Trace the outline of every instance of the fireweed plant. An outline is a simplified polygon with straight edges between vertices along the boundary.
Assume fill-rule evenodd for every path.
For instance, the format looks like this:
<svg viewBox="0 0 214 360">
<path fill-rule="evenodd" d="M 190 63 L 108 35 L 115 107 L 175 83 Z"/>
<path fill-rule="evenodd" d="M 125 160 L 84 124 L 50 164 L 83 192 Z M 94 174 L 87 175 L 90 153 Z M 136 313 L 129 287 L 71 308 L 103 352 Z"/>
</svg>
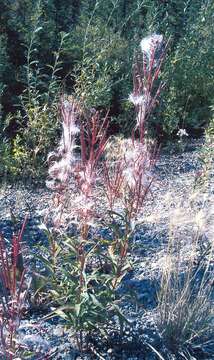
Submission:
<svg viewBox="0 0 214 360">
<path fill-rule="evenodd" d="M 51 316 L 58 315 L 65 319 L 68 325 L 74 328 L 79 349 L 83 350 L 84 334 L 94 329 L 98 329 L 101 323 L 105 323 L 114 315 L 118 316 L 121 332 L 125 319 L 120 309 L 121 297 L 117 291 L 122 279 L 131 266 L 128 260 L 130 240 L 136 230 L 138 222 L 146 196 L 149 192 L 154 177 L 152 171 L 156 156 L 156 151 L 150 149 L 145 140 L 145 125 L 151 112 L 155 105 L 163 85 L 159 80 L 160 70 L 164 59 L 166 47 L 163 43 L 163 36 L 154 34 L 142 40 L 141 45 L 142 62 L 140 55 L 136 57 L 133 69 L 133 77 L 134 89 L 128 99 L 134 104 L 136 111 L 136 123 L 133 128 L 131 139 L 121 145 L 119 154 L 115 161 L 108 161 L 105 156 L 107 143 L 108 113 L 102 119 L 102 114 L 94 110 L 89 111 L 89 115 L 85 118 L 80 104 L 73 98 L 61 99 L 60 112 L 62 124 L 62 137 L 58 148 L 55 152 L 51 152 L 48 157 L 49 169 L 49 177 L 46 185 L 53 190 L 53 204 L 46 218 L 51 220 L 52 227 L 45 230 L 49 233 L 50 245 L 50 251 L 44 254 L 43 262 L 49 270 L 50 293 L 56 306 Z M 108 236 L 103 235 L 107 230 Z M 106 334 L 104 326 L 102 332 Z"/>
<path fill-rule="evenodd" d="M 157 156 L 157 150 L 153 145 L 153 150 L 146 141 L 146 123 L 156 103 L 164 84 L 158 81 L 162 64 L 165 56 L 167 45 L 163 45 L 163 36 L 154 34 L 145 38 L 141 42 L 141 53 L 136 56 L 133 68 L 133 92 L 129 95 L 129 99 L 135 107 L 136 113 L 136 123 L 132 133 L 132 139 L 122 143 L 118 150 L 120 154 L 119 158 L 111 162 L 105 162 L 104 169 L 104 185 L 106 200 L 109 209 L 108 213 L 114 241 L 111 245 L 109 253 L 112 261 L 114 262 L 115 273 L 114 288 L 118 285 L 130 266 L 128 264 L 127 257 L 130 241 L 140 222 L 142 208 L 146 197 L 149 191 L 154 178 L 152 170 Z M 114 225 L 119 223 L 120 227 Z"/>
<path fill-rule="evenodd" d="M 148 119 L 157 102 L 157 100 L 165 84 L 161 81 L 158 81 L 159 79 L 162 65 L 165 58 L 168 42 L 164 44 L 162 35 L 154 34 L 143 39 L 140 44 L 141 53 L 136 54 L 133 69 L 133 92 L 129 96 L 129 100 L 135 107 L 137 115 L 135 130 L 136 131 L 137 129 L 139 133 L 140 143 L 143 143 L 145 138 L 145 126 Z"/>
<path fill-rule="evenodd" d="M 13 235 L 12 239 L 11 250 L 7 247 L 2 234 L 0 234 L 0 354 L 5 359 L 11 360 L 16 358 L 20 352 L 24 350 L 17 341 L 17 331 L 19 327 L 21 318 L 26 304 L 27 287 L 26 282 L 26 270 L 22 261 L 21 244 L 23 232 L 26 224 L 27 219 L 26 218 L 18 235 Z"/>
</svg>

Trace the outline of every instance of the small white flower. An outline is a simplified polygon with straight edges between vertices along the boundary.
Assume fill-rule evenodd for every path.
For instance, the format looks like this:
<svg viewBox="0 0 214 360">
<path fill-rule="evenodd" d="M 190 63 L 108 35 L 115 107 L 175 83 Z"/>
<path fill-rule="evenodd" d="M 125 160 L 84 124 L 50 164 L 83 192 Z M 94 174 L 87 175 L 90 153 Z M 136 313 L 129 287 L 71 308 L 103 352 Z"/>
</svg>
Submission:
<svg viewBox="0 0 214 360">
<path fill-rule="evenodd" d="M 187 129 L 184 129 L 180 128 L 177 133 L 177 136 L 181 137 L 185 136 L 189 136 L 189 135 L 186 130 Z"/>
</svg>

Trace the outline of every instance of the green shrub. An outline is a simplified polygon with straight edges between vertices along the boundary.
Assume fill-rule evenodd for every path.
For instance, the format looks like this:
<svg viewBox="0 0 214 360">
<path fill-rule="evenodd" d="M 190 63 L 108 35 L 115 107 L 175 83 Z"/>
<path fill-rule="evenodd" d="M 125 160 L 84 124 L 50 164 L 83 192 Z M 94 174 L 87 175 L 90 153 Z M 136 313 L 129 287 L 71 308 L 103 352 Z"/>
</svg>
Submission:
<svg viewBox="0 0 214 360">
<path fill-rule="evenodd" d="M 71 39 L 73 45 L 71 48 L 71 54 L 76 52 L 76 56 L 79 60 L 77 64 L 74 68 L 75 75 L 74 76 L 75 83 L 74 88 L 77 98 L 88 108 L 112 108 L 112 112 L 115 113 L 114 104 L 117 103 L 121 108 L 121 100 L 128 97 L 127 83 L 130 79 L 133 49 L 136 43 L 139 39 L 135 37 L 134 41 L 130 42 L 129 37 L 124 36 L 124 30 L 128 22 L 133 20 L 139 15 L 142 3 L 135 7 L 129 7 L 130 13 L 125 14 L 124 18 L 119 18 L 121 1 L 111 2 L 105 2 L 95 1 L 93 6 L 84 4 L 81 9 L 81 15 L 73 36 Z M 129 36 L 133 35 L 133 29 L 131 29 Z M 129 88 L 132 84 L 129 82 Z"/>
<path fill-rule="evenodd" d="M 214 157 L 214 116 L 205 130 L 205 140 L 199 154 L 199 159 L 202 165 L 201 171 L 197 175 L 195 179 L 195 185 L 200 187 L 201 189 L 201 186 L 209 186 L 210 181 L 211 183 L 213 169 Z"/>
<path fill-rule="evenodd" d="M 163 116 L 164 118 L 164 130 L 169 134 L 178 129 L 178 127 L 185 128 L 190 132 L 194 130 L 203 130 L 204 125 L 208 122 L 211 116 L 210 107 L 213 100 L 213 81 L 214 81 L 212 69 L 214 64 L 212 55 L 214 50 L 213 45 L 214 41 L 213 18 L 213 14 L 214 6 L 212 1 L 204 1 L 196 17 L 194 10 L 194 4 L 191 5 L 189 11 L 190 13 L 184 36 L 179 41 L 175 49 L 169 57 L 165 75 L 167 83 L 167 90 L 165 95 Z"/>
<path fill-rule="evenodd" d="M 15 135 L 11 140 L 7 150 L 4 146 L 3 160 L 5 172 L 10 177 L 12 176 L 31 179 L 38 179 L 45 174 L 45 163 L 48 151 L 51 145 L 56 143 L 57 139 L 58 120 L 57 119 L 57 110 L 60 88 L 60 84 L 58 74 L 61 68 L 61 62 L 60 57 L 62 53 L 65 40 L 67 35 L 64 33 L 59 34 L 61 37 L 58 49 L 54 54 L 54 60 L 53 65 L 48 65 L 50 72 L 49 77 L 45 74 L 38 59 L 37 48 L 38 38 L 40 31 L 42 31 L 40 2 L 39 1 L 33 20 L 33 27 L 26 46 L 26 62 L 22 76 L 25 87 L 22 93 L 19 97 L 18 111 L 6 118 L 4 126 L 6 130 L 14 123 L 18 125 L 18 129 Z M 12 162 L 13 166 L 8 166 L 8 162 Z M 8 161 L 9 153 L 10 148 L 10 161 Z"/>
<path fill-rule="evenodd" d="M 25 165 L 30 166 L 29 174 L 34 177 L 44 172 L 42 152 L 47 153 L 48 144 L 57 137 L 56 110 L 57 97 L 61 89 L 68 94 L 74 93 L 84 108 L 86 115 L 90 109 L 110 109 L 111 119 L 111 132 L 119 131 L 127 134 L 134 115 L 132 109 L 127 101 L 132 86 L 131 71 L 134 50 L 142 37 L 154 33 L 160 33 L 171 39 L 168 51 L 168 60 L 162 71 L 162 80 L 166 82 L 165 94 L 162 98 L 159 109 L 155 111 L 149 125 L 149 131 L 154 136 L 158 136 L 160 140 L 175 135 L 179 128 L 185 128 L 190 135 L 201 131 L 211 118 L 210 106 L 213 102 L 213 15 L 213 3 L 209 0 L 198 1 L 174 0 L 160 2 L 156 0 L 128 1 L 123 0 L 80 2 L 76 1 L 28 0 L 13 2 L 10 6 L 3 0 L 1 5 L 0 56 L 0 95 L 2 116 L 0 125 L 1 137 L 5 138 L 11 150 L 11 161 L 15 164 L 16 170 L 14 174 L 27 174 Z M 47 125 L 43 127 L 44 135 L 41 141 L 40 125 L 43 121 Z M 10 113 L 14 116 L 8 127 L 7 120 Z M 42 116 L 37 125 L 35 119 L 41 112 Z M 68 34 L 61 43 L 63 33 Z M 13 146 L 17 157 L 13 158 Z M 38 127 L 38 141 L 35 140 Z M 48 139 L 46 147 L 44 138 Z M 24 130 L 28 122 L 28 129 Z"/>
</svg>

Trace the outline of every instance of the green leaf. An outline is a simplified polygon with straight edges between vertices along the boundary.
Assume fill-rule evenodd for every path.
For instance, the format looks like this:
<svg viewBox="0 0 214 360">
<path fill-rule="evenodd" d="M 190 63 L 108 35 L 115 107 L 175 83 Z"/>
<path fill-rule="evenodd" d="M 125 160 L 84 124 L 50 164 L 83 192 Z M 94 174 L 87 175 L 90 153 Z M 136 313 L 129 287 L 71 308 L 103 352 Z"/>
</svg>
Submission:
<svg viewBox="0 0 214 360">
<path fill-rule="evenodd" d="M 114 303 L 113 302 L 112 307 L 116 312 L 117 316 L 122 320 L 123 320 L 127 323 L 130 324 L 132 323 L 128 320 L 119 307 L 119 306 Z"/>
<path fill-rule="evenodd" d="M 93 294 L 90 294 L 90 296 L 94 305 L 98 307 L 103 310 L 106 309 L 104 307 L 97 299 Z"/>
<path fill-rule="evenodd" d="M 50 261 L 46 259 L 41 255 L 36 255 L 36 258 L 42 262 L 53 275 L 54 273 L 53 267 Z M 48 278 L 48 273 L 47 276 Z"/>
<path fill-rule="evenodd" d="M 42 318 L 42 320 L 47 320 L 52 318 L 56 316 L 58 316 L 66 320 L 68 319 L 68 315 L 66 314 L 67 310 L 69 313 L 70 311 L 74 311 L 74 307 L 71 305 L 65 305 L 67 306 L 62 306 L 56 309 L 49 314 Z"/>
<path fill-rule="evenodd" d="M 80 304 L 76 304 L 75 307 L 75 312 L 77 317 L 79 317 L 80 312 L 81 308 L 81 302 Z"/>
<path fill-rule="evenodd" d="M 43 27 L 41 26 L 37 28 L 34 30 L 34 33 L 37 33 L 43 29 Z"/>
</svg>

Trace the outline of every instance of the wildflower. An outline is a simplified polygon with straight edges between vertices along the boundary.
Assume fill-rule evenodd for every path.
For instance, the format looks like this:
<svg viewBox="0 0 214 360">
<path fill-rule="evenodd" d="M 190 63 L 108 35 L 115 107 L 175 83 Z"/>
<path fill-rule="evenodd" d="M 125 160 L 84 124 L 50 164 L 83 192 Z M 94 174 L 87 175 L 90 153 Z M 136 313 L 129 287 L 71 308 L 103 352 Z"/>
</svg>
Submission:
<svg viewBox="0 0 214 360">
<path fill-rule="evenodd" d="M 130 188 L 134 188 L 134 186 L 136 182 L 134 174 L 134 168 L 132 167 L 127 167 L 124 171 L 123 173 L 125 178 L 126 183 L 127 183 Z"/>
<path fill-rule="evenodd" d="M 124 158 L 125 164 L 123 173 L 125 181 L 130 188 L 134 188 L 139 180 L 139 178 L 142 183 L 142 185 L 147 186 L 148 183 L 151 177 L 150 170 L 149 172 L 150 167 L 150 163 L 148 153 L 148 151 L 145 146 L 139 143 L 134 143 L 136 144 L 129 144 L 129 146 L 124 149 Z"/>
<path fill-rule="evenodd" d="M 189 135 L 186 130 L 187 129 L 184 129 L 180 128 L 177 133 L 177 136 L 181 137 L 188 136 L 189 136 Z"/>
<path fill-rule="evenodd" d="M 134 105 L 134 106 L 138 107 L 137 117 L 136 121 L 137 120 L 136 128 L 141 126 L 149 109 L 151 101 L 151 97 L 149 93 L 148 93 L 144 95 L 134 95 L 133 93 L 129 95 L 129 101 L 133 103 Z"/>
<path fill-rule="evenodd" d="M 67 151 L 71 151 L 74 149 L 75 145 L 75 135 L 80 131 L 76 124 L 77 119 L 77 115 L 76 111 L 75 104 L 71 104 L 67 101 L 66 101 L 62 104 L 62 108 L 61 110 L 63 119 L 62 124 L 63 130 L 62 137 L 60 143 L 59 150 L 63 153 Z"/>
<path fill-rule="evenodd" d="M 54 178 L 62 182 L 66 182 L 71 172 L 72 167 L 71 166 L 72 156 L 66 156 L 59 161 L 60 162 L 55 162 L 49 169 L 49 173 L 50 177 Z"/>
<path fill-rule="evenodd" d="M 141 48 L 141 51 L 149 58 L 151 57 L 151 53 L 156 51 L 156 49 L 160 49 L 161 46 L 163 42 L 163 35 L 153 34 L 148 36 L 144 38 L 143 38 L 140 44 Z"/>
<path fill-rule="evenodd" d="M 129 96 L 129 101 L 133 103 L 135 106 L 139 105 L 143 105 L 145 101 L 144 96 L 140 95 L 142 96 L 134 95 L 132 92 Z"/>
<path fill-rule="evenodd" d="M 76 145 L 76 135 L 80 130 L 76 124 L 78 115 L 77 106 L 75 102 L 71 103 L 66 100 L 61 103 L 62 128 L 62 135 L 58 149 L 54 152 L 52 151 L 48 156 L 48 162 L 50 165 L 49 170 L 49 174 L 50 178 L 46 183 L 47 186 L 52 189 L 57 186 L 57 182 L 59 182 L 64 186 L 66 185 L 69 179 L 74 165 L 76 161 L 76 156 L 74 152 Z"/>
</svg>

